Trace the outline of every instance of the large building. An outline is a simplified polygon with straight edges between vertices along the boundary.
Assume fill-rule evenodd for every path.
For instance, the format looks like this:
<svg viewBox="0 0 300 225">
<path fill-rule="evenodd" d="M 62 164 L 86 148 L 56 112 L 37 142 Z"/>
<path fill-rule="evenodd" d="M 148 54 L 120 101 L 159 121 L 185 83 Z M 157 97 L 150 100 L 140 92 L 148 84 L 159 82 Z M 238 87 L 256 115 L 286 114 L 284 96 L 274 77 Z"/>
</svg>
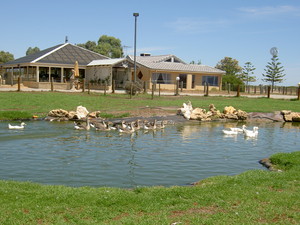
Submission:
<svg viewBox="0 0 300 225">
<path fill-rule="evenodd" d="M 165 90 L 174 90 L 174 86 L 178 82 L 182 83 L 182 88 L 188 90 L 203 90 L 205 85 L 209 85 L 210 88 L 214 88 L 221 89 L 222 80 L 222 76 L 225 72 L 209 66 L 190 64 L 186 63 L 175 55 L 168 55 L 152 56 L 149 54 L 142 54 L 136 57 L 136 73 L 134 73 L 134 59 L 132 55 L 125 58 L 111 59 L 102 55 L 69 43 L 65 43 L 41 51 L 37 53 L 14 60 L 0 65 L 2 73 L 2 77 L 7 84 L 15 84 L 20 76 L 23 84 L 26 86 L 36 88 L 49 88 L 51 80 L 55 82 L 56 88 L 65 89 L 71 88 L 70 79 L 74 71 L 74 67 L 76 60 L 78 63 L 80 78 L 84 78 L 86 82 L 97 83 L 105 83 L 110 90 L 113 82 L 113 80 L 117 87 L 121 88 L 125 86 L 126 82 L 131 81 L 145 82 L 148 89 L 153 84 L 160 84 L 161 88 Z"/>
</svg>

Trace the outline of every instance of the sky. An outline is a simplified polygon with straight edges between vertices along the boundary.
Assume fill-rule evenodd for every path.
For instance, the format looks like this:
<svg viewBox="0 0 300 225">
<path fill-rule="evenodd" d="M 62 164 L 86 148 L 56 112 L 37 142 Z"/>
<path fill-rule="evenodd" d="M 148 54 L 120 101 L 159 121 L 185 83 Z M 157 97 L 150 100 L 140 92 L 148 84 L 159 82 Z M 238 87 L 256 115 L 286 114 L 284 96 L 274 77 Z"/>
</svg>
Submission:
<svg viewBox="0 0 300 225">
<path fill-rule="evenodd" d="M 246 62 L 251 62 L 256 69 L 254 74 L 257 78 L 256 84 L 269 84 L 262 80 L 264 71 L 271 58 L 270 49 L 275 46 L 279 51 L 278 56 L 285 73 L 284 82 L 280 85 L 298 85 L 300 79 L 300 0 L 292 0 L 187 0 L 183 1 L 175 0 L 115 0 L 111 1 L 95 0 L 50 0 L 12 0 L 1 2 L 0 19 L 1 23 L 0 50 L 14 54 L 15 59 L 24 56 L 28 47 L 38 47 L 42 50 L 65 42 L 65 37 L 68 36 L 69 43 L 75 44 L 84 43 L 88 41 L 98 41 L 99 37 L 103 35 L 113 36 L 120 39 L 123 46 L 125 54 L 133 54 L 134 48 L 134 28 L 135 20 L 133 13 L 139 13 L 137 20 L 137 38 L 136 42 L 137 54 L 148 53 L 155 55 L 173 54 L 188 63 L 201 61 L 202 64 L 214 67 L 225 57 L 230 57 L 239 61 L 239 65 L 243 68 Z"/>
</svg>

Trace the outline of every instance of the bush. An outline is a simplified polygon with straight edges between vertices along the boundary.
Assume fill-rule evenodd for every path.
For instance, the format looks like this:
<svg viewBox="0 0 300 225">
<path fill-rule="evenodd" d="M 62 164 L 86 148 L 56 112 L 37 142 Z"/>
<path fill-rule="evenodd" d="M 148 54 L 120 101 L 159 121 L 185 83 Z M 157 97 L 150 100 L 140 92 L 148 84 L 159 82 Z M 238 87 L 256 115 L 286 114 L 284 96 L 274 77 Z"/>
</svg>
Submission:
<svg viewBox="0 0 300 225">
<path fill-rule="evenodd" d="M 127 82 L 125 85 L 125 90 L 127 94 L 135 95 L 142 92 L 143 89 L 139 83 L 135 82 Z"/>
</svg>

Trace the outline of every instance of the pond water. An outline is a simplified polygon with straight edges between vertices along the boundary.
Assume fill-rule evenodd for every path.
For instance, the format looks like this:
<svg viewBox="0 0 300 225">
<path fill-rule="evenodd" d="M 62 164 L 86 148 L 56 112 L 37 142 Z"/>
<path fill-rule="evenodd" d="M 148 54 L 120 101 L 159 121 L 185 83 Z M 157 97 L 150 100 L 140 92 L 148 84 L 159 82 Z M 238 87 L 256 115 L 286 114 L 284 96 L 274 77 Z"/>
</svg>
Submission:
<svg viewBox="0 0 300 225">
<path fill-rule="evenodd" d="M 250 169 L 264 169 L 257 161 L 278 152 L 288 152 L 299 151 L 300 129 L 299 125 L 278 123 L 246 124 L 250 128 L 254 126 L 259 126 L 259 133 L 257 139 L 247 139 L 242 134 L 235 136 L 225 136 L 221 131 L 227 127 L 239 126 L 243 124 L 218 123 L 216 122 L 173 125 L 167 125 L 165 129 L 161 130 L 145 132 L 140 130 L 132 135 L 128 134 L 121 135 L 115 131 L 105 132 L 92 130 L 88 131 L 75 130 L 72 122 L 60 122 L 30 121 L 24 130 L 8 130 L 8 122 L 0 122 L 0 179 L 5 180 L 30 181 L 45 184 L 49 184 L 73 186 L 106 186 L 130 188 L 140 186 L 164 185 L 162 186 L 185 185 L 214 175 L 234 175 Z"/>
</svg>

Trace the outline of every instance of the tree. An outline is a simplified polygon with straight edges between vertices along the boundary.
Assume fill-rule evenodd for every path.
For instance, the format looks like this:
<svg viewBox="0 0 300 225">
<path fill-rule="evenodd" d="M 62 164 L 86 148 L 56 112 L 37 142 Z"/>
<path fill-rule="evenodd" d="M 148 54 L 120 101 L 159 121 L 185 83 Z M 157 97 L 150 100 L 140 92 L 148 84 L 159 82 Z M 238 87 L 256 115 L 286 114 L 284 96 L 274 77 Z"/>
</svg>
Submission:
<svg viewBox="0 0 300 225">
<path fill-rule="evenodd" d="M 262 81 L 271 82 L 271 87 L 273 92 L 275 82 L 276 83 L 280 83 L 284 80 L 283 77 L 285 76 L 283 66 L 280 66 L 281 64 L 277 55 L 275 53 L 271 59 L 271 62 L 268 62 L 268 63 L 265 69 L 264 68 L 265 72 L 263 75 L 265 77 Z"/>
<path fill-rule="evenodd" d="M 96 51 L 96 47 L 97 45 L 95 41 L 88 41 L 84 44 L 76 44 L 79 46 L 87 49 L 91 51 L 95 51 L 94 52 Z"/>
<path fill-rule="evenodd" d="M 88 41 L 84 44 L 78 44 L 78 46 L 82 47 L 87 49 L 112 58 L 119 58 L 124 56 L 123 53 L 123 49 L 121 44 L 121 40 L 111 36 L 103 35 L 99 38 L 98 43 L 97 43 L 93 41 Z"/>
<path fill-rule="evenodd" d="M 251 62 L 246 62 L 243 68 L 240 78 L 248 87 L 249 82 L 254 82 L 256 81 L 256 77 L 251 75 L 255 74 L 254 73 L 254 69 L 255 71 L 256 69 L 252 64 Z"/>
<path fill-rule="evenodd" d="M 8 52 L 0 51 L 0 64 L 8 62 L 14 60 L 14 55 Z"/>
<path fill-rule="evenodd" d="M 222 78 L 222 83 L 223 87 L 226 83 L 230 83 L 234 85 L 238 85 L 243 83 L 241 79 L 240 78 L 240 74 L 242 71 L 242 67 L 240 67 L 238 63 L 239 63 L 238 60 L 234 59 L 230 57 L 226 57 L 219 62 L 218 63 L 215 68 L 225 71 L 226 73 Z"/>
<path fill-rule="evenodd" d="M 35 47 L 31 48 L 33 47 L 29 47 L 26 52 L 26 56 L 39 52 L 41 50 L 37 47 Z"/>
</svg>

